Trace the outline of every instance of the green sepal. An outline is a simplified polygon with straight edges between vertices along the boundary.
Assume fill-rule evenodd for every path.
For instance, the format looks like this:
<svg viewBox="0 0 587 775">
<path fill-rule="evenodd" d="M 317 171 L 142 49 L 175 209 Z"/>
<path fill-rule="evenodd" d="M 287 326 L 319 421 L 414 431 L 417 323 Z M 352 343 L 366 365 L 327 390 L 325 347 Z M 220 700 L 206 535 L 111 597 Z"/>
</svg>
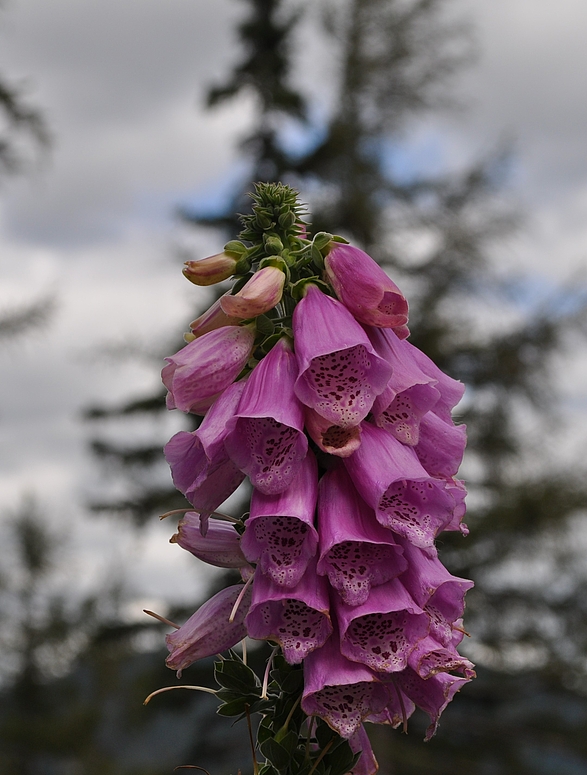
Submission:
<svg viewBox="0 0 587 775">
<path fill-rule="evenodd" d="M 288 231 L 296 222 L 296 215 L 294 211 L 290 210 L 286 210 L 279 215 L 278 220 L 278 224 L 284 231 Z"/>
<path fill-rule="evenodd" d="M 278 256 L 268 256 L 259 261 L 259 270 L 268 266 L 272 266 L 277 268 L 284 272 L 288 277 L 289 275 L 288 266 L 284 259 Z"/>
<path fill-rule="evenodd" d="M 312 241 L 313 246 L 314 246 L 320 251 L 324 250 L 329 244 L 333 239 L 333 235 L 329 233 L 325 232 L 318 232 L 314 237 Z"/>
<path fill-rule="evenodd" d="M 317 245 L 312 244 L 311 249 L 311 259 L 313 263 L 316 267 L 320 271 L 324 269 L 324 258 L 321 251 L 315 246 Z"/>
<path fill-rule="evenodd" d="M 259 333 L 265 336 L 270 336 L 274 333 L 275 329 L 275 325 L 271 319 L 267 315 L 263 314 L 264 315 L 259 315 L 256 319 L 256 328 Z"/>
<path fill-rule="evenodd" d="M 343 237 L 339 235 L 333 235 L 332 237 L 332 241 L 335 242 L 343 244 L 350 244 L 348 240 Z"/>
<path fill-rule="evenodd" d="M 259 349 L 266 355 L 275 345 L 281 339 L 283 335 L 283 331 L 278 331 L 269 336 L 259 345 Z"/>
<path fill-rule="evenodd" d="M 247 251 L 247 247 L 240 241 L 236 240 L 231 240 L 225 244 L 223 250 L 225 254 L 233 258 L 238 259 L 242 257 Z"/>
<path fill-rule="evenodd" d="M 302 278 L 295 283 L 290 285 L 290 291 L 291 295 L 296 301 L 300 301 L 304 295 L 304 290 L 306 285 L 311 284 L 318 286 L 320 289 L 328 295 L 330 295 L 330 287 L 317 276 L 316 275 L 306 278 Z"/>
</svg>

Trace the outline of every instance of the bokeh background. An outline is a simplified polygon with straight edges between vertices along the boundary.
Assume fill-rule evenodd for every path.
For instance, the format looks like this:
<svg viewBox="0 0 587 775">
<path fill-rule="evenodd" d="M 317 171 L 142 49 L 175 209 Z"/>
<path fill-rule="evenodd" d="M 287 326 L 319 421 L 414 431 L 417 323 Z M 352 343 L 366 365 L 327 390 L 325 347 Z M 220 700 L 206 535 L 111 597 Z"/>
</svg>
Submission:
<svg viewBox="0 0 587 775">
<path fill-rule="evenodd" d="M 437 773 L 578 775 L 587 771 L 586 551 L 587 285 L 587 105 L 584 96 L 586 6 L 579 0 L 498 0 L 125 0 L 13 0 L 0 7 L 0 610 L 0 770 L 11 775 L 158 775 L 188 762 L 219 772 L 251 771 L 244 730 L 214 717 L 214 702 L 175 691 L 142 708 L 145 694 L 176 679 L 163 665 L 165 627 L 145 619 L 144 607 L 184 619 L 221 579 L 168 542 L 175 525 L 156 516 L 183 503 L 173 491 L 160 449 L 171 434 L 190 422 L 163 410 L 159 373 L 162 356 L 179 348 L 188 323 L 213 300 L 211 292 L 193 287 L 181 276 L 181 261 L 214 253 L 239 230 L 232 214 L 247 207 L 246 193 L 254 179 L 282 179 L 298 187 L 314 214 L 314 226 L 343 234 L 379 259 L 410 298 L 413 341 L 468 387 L 456 416 L 469 424 L 470 448 L 461 472 L 470 487 L 470 538 L 442 540 L 443 559 L 455 573 L 474 578 L 478 588 L 470 595 L 467 652 L 479 665 L 479 678 L 456 697 L 432 743 L 421 744 L 423 721 L 416 719 L 409 736 L 378 727 L 374 735 L 383 774 Z M 185 672 L 191 683 L 206 683 L 208 664 Z"/>
</svg>

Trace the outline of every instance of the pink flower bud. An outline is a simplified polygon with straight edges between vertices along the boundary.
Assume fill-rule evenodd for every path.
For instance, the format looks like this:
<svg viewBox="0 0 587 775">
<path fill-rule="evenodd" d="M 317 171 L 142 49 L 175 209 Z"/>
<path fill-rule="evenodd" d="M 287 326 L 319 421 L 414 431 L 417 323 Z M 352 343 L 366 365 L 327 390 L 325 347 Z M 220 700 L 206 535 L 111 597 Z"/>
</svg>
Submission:
<svg viewBox="0 0 587 775">
<path fill-rule="evenodd" d="M 381 327 L 397 328 L 401 330 L 400 338 L 405 338 L 408 333 L 406 326 L 408 319 L 408 304 L 400 290 L 374 260 L 361 250 L 350 245 L 333 243 L 333 247 L 325 259 L 325 273 L 339 300 L 343 303 L 356 319 L 365 324 Z"/>
<path fill-rule="evenodd" d="M 286 275 L 279 268 L 272 266 L 267 266 L 254 274 L 244 287 L 234 295 L 223 296 L 220 301 L 221 308 L 227 315 L 241 319 L 253 318 L 270 310 L 281 300 Z"/>
<path fill-rule="evenodd" d="M 237 260 L 226 253 L 221 253 L 196 261 L 192 260 L 186 262 L 182 271 L 185 277 L 193 283 L 200 286 L 205 286 L 212 285 L 227 279 L 236 271 Z"/>
<path fill-rule="evenodd" d="M 224 568 L 241 568 L 249 565 L 240 548 L 240 537 L 235 527 L 227 522 L 212 520 L 204 537 L 201 531 L 201 516 L 195 512 L 188 512 L 178 525 L 178 532 L 170 539 L 170 543 L 176 543 L 199 559 L 213 566 Z"/>
<path fill-rule="evenodd" d="M 195 339 L 205 334 L 222 327 L 236 325 L 240 322 L 240 318 L 231 317 L 222 310 L 221 303 L 221 299 L 217 299 L 211 307 L 190 324 L 191 332 Z M 228 291 L 224 296 L 231 294 Z"/>
</svg>

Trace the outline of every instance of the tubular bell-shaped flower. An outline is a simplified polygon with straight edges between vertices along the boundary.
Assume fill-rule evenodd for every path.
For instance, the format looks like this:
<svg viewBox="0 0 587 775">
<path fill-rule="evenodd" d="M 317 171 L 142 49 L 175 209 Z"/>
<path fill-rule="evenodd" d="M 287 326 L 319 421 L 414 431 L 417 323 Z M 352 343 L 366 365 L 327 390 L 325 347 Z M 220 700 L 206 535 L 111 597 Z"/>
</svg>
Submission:
<svg viewBox="0 0 587 775">
<path fill-rule="evenodd" d="M 388 690 L 366 666 L 349 660 L 340 652 L 338 633 L 334 632 L 327 642 L 320 648 L 309 654 L 304 663 L 304 690 L 301 704 L 305 714 L 321 716 L 333 730 L 345 738 L 351 738 L 359 729 L 363 720 L 373 714 L 381 712 L 388 702 Z"/>
<path fill-rule="evenodd" d="M 313 524 L 317 498 L 318 475 L 316 461 L 312 452 L 308 451 L 306 458 L 302 461 L 297 476 L 286 490 L 275 495 L 266 495 L 257 490 L 252 493 L 250 514 L 241 541 L 242 550 L 249 561 L 258 563 L 261 571 L 270 577 L 275 583 L 285 587 L 292 587 L 297 585 L 306 571 L 310 559 L 315 556 L 318 543 L 318 534 Z"/>
<path fill-rule="evenodd" d="M 408 658 L 408 664 L 423 680 L 442 672 L 459 672 L 466 678 L 476 677 L 473 663 L 465 657 L 459 654 L 452 643 L 446 646 L 438 642 L 433 636 L 430 635 L 418 642 Z"/>
<path fill-rule="evenodd" d="M 432 557 L 426 552 L 411 544 L 408 540 L 398 537 L 398 542 L 403 548 L 408 567 L 401 577 L 402 582 L 412 597 L 426 612 L 430 618 L 430 633 L 445 646 L 449 646 L 453 641 L 453 623 L 462 617 L 464 609 L 464 597 L 467 591 L 475 585 L 472 581 L 451 575 L 437 557 Z"/>
<path fill-rule="evenodd" d="M 228 457 L 217 463 L 211 464 L 196 433 L 181 431 L 172 437 L 164 449 L 166 459 L 170 466 L 174 485 L 202 516 L 201 526 L 202 534 L 206 533 L 208 522 L 207 517 L 214 511 L 234 492 L 244 479 L 244 475 Z"/>
<path fill-rule="evenodd" d="M 268 577 L 261 573 L 256 572 L 251 608 L 246 621 L 249 636 L 253 638 L 276 641 L 280 644 L 285 658 L 290 664 L 299 664 L 315 649 L 323 645 L 333 631 L 330 619 L 327 583 L 324 578 L 316 575 L 315 567 L 311 564 L 296 587 L 288 588 L 277 585 Z"/>
<path fill-rule="evenodd" d="M 246 636 L 247 632 L 244 621 L 251 602 L 251 587 L 247 589 L 232 622 L 229 621 L 232 609 L 243 589 L 243 585 L 234 585 L 221 590 L 200 607 L 178 630 L 166 636 L 166 642 L 169 652 L 166 662 L 167 666 L 178 672 L 179 678 L 181 671 L 199 659 L 216 654 L 231 648 Z"/>
<path fill-rule="evenodd" d="M 227 326 L 235 326 L 240 322 L 241 318 L 231 317 L 224 312 L 221 306 L 221 297 L 214 302 L 210 308 L 196 319 L 190 323 L 190 330 L 194 337 L 198 338 L 211 331 Z"/>
<path fill-rule="evenodd" d="M 227 326 L 209 332 L 191 342 L 174 355 L 165 359 L 169 364 L 162 369 L 162 381 L 169 392 L 167 396 L 167 408 L 198 414 L 204 414 L 221 393 L 234 381 L 249 359 L 253 346 L 255 335 L 253 325 L 247 326 Z"/>
<path fill-rule="evenodd" d="M 413 347 L 406 342 L 402 341 L 391 331 L 368 327 L 367 332 L 376 352 L 392 366 L 393 372 L 385 390 L 375 400 L 373 406 L 373 415 L 377 425 L 384 428 L 404 444 L 413 445 L 418 444 L 420 420 L 440 399 L 441 394 L 436 388 L 437 380 L 424 373 L 412 356 Z"/>
<path fill-rule="evenodd" d="M 187 512 L 178 525 L 178 532 L 172 536 L 169 543 L 175 543 L 202 561 L 214 566 L 224 568 L 241 568 L 250 567 L 240 547 L 240 537 L 234 526 L 227 522 L 214 519 L 209 526 L 205 536 L 201 535 L 201 516 L 195 512 Z"/>
<path fill-rule="evenodd" d="M 457 677 L 443 672 L 423 680 L 413 669 L 409 668 L 395 675 L 394 679 L 402 692 L 419 707 L 427 713 L 431 721 L 426 733 L 425 741 L 430 740 L 436 731 L 439 719 L 442 713 L 455 694 L 468 682 L 470 678 Z"/>
<path fill-rule="evenodd" d="M 361 426 L 342 427 L 338 425 L 334 425 L 315 411 L 309 407 L 305 407 L 305 422 L 306 430 L 321 451 L 340 457 L 348 457 L 360 446 L 361 438 Z"/>
<path fill-rule="evenodd" d="M 420 426 L 420 435 L 418 443 L 415 447 L 415 451 L 422 465 L 431 476 L 441 478 L 451 478 L 456 475 L 462 460 L 466 443 L 466 425 L 455 426 L 452 421 L 448 423 L 433 412 L 428 412 L 422 419 Z"/>
<path fill-rule="evenodd" d="M 270 310 L 281 300 L 285 279 L 285 273 L 280 269 L 273 266 L 266 266 L 255 273 L 242 289 L 233 295 L 227 294 L 220 298 L 221 308 L 227 315 L 241 319 L 253 318 Z"/>
<path fill-rule="evenodd" d="M 420 463 L 413 449 L 401 443 L 383 429 L 364 421 L 361 447 L 351 456 L 343 461 L 356 488 L 366 502 L 375 510 L 377 519 L 382 525 L 407 538 L 416 545 L 434 552 L 434 538 L 450 522 L 456 502 L 443 482 L 430 477 Z"/>
<path fill-rule="evenodd" d="M 237 262 L 236 258 L 223 252 L 200 260 L 192 260 L 185 262 L 184 267 L 182 271 L 184 276 L 193 283 L 200 286 L 207 286 L 212 285 L 227 279 L 236 272 Z"/>
<path fill-rule="evenodd" d="M 296 354 L 299 366 L 299 375 L 296 381 L 295 390 L 299 399 L 333 424 L 345 427 L 358 425 L 370 411 L 376 396 L 383 391 L 390 377 L 392 370 L 388 363 L 377 355 L 364 331 L 341 303 L 323 293 L 316 285 L 306 285 L 305 296 L 297 305 L 293 317 L 293 325 Z"/>
<path fill-rule="evenodd" d="M 429 630 L 429 621 L 426 615 L 410 596 L 400 580 L 396 578 L 371 589 L 368 599 L 363 604 L 351 607 L 336 601 L 335 606 L 341 637 L 341 652 L 349 659 L 360 662 L 378 672 L 396 672 L 405 669 L 409 655 L 419 641 L 427 635 Z"/>
<path fill-rule="evenodd" d="M 367 254 L 358 248 L 345 244 L 331 243 L 331 249 L 325 259 L 325 273 L 337 296 L 358 321 L 369 325 L 392 328 L 405 326 L 408 321 L 408 303 L 399 289 L 375 261 Z"/>
<path fill-rule="evenodd" d="M 297 363 L 287 338 L 282 338 L 255 368 L 249 378 L 240 401 L 236 415 L 228 424 L 229 431 L 225 441 L 226 450 L 239 469 L 248 475 L 254 487 L 266 494 L 275 494 L 281 492 L 291 485 L 307 452 L 308 442 L 304 432 L 302 405 L 295 396 L 293 387 L 297 374 Z"/>
<path fill-rule="evenodd" d="M 362 604 L 367 600 L 371 587 L 379 585 L 397 576 L 405 570 L 407 566 L 402 550 L 394 540 L 391 531 L 383 527 L 376 521 L 374 513 L 359 496 L 343 465 L 325 473 L 320 482 L 318 501 L 318 522 L 320 537 L 320 555 L 317 567 L 318 573 L 328 576 L 329 582 L 338 592 L 345 603 L 352 606 Z"/>
</svg>

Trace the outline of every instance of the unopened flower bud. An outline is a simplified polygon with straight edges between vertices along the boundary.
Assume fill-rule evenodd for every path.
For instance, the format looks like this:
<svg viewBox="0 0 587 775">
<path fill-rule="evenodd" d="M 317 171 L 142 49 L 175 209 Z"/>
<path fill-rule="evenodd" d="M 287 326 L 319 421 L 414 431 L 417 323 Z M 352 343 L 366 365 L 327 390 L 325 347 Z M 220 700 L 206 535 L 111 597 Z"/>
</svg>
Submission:
<svg viewBox="0 0 587 775">
<path fill-rule="evenodd" d="M 237 261 L 233 256 L 226 253 L 220 253 L 209 257 L 195 261 L 191 260 L 186 262 L 182 271 L 185 277 L 193 283 L 200 286 L 205 286 L 212 285 L 227 279 L 236 272 Z"/>
<path fill-rule="evenodd" d="M 285 279 L 284 273 L 275 266 L 266 266 L 255 273 L 242 289 L 234 295 L 223 296 L 220 301 L 221 308 L 227 315 L 241 319 L 253 318 L 265 313 L 271 309 L 281 300 Z"/>
<path fill-rule="evenodd" d="M 211 521 L 205 536 L 201 534 L 201 522 L 200 515 L 195 512 L 188 512 L 178 525 L 178 532 L 170 539 L 170 543 L 176 543 L 181 547 L 208 564 L 223 568 L 239 568 L 249 565 L 240 548 L 240 536 L 232 524 L 215 520 Z"/>
<path fill-rule="evenodd" d="M 211 307 L 190 324 L 190 327 L 193 338 L 197 338 L 209 332 L 225 326 L 232 326 L 236 325 L 240 322 L 240 318 L 231 317 L 224 312 L 221 306 L 221 299 L 217 299 Z M 224 295 L 230 295 L 230 292 Z"/>
</svg>

